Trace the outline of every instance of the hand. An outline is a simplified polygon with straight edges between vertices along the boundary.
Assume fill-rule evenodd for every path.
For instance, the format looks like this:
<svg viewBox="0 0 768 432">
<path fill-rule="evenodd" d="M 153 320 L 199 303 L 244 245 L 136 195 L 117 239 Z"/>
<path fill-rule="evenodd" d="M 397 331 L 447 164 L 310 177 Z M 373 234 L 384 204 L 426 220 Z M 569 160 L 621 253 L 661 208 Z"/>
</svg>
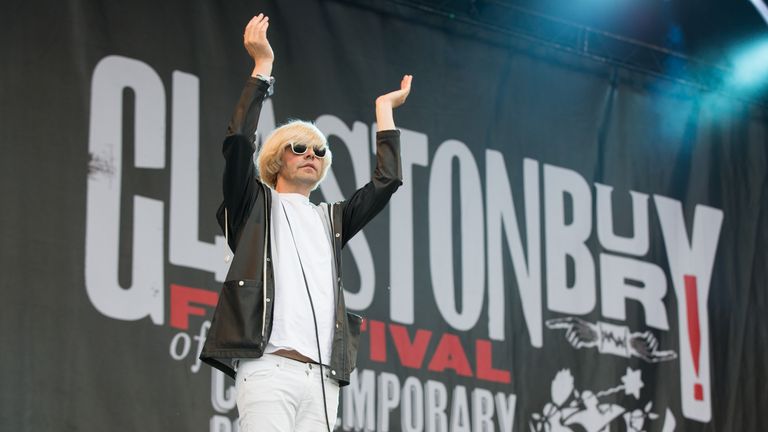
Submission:
<svg viewBox="0 0 768 432">
<path fill-rule="evenodd" d="M 546 326 L 551 329 L 566 329 L 565 337 L 570 344 L 576 349 L 583 348 L 589 348 L 597 346 L 599 339 L 598 327 L 596 325 L 575 317 L 566 317 L 551 319 L 546 321 Z"/>
<path fill-rule="evenodd" d="M 413 75 L 405 75 L 404 76 L 401 82 L 401 89 L 379 96 L 376 100 L 377 105 L 383 104 L 395 109 L 404 103 L 410 92 Z"/>
<path fill-rule="evenodd" d="M 244 32 L 244 45 L 247 51 L 255 63 L 254 76 L 257 72 L 266 75 L 271 75 L 271 70 L 274 59 L 274 53 L 268 41 L 266 33 L 269 26 L 269 18 L 262 14 L 253 17 L 247 25 Z"/>
<path fill-rule="evenodd" d="M 658 349 L 659 343 L 655 336 L 650 331 L 646 331 L 641 333 L 633 333 L 630 335 L 629 350 L 632 355 L 651 363 L 657 363 L 663 361 L 671 360 L 677 357 L 677 354 L 673 351 L 664 351 Z"/>
</svg>

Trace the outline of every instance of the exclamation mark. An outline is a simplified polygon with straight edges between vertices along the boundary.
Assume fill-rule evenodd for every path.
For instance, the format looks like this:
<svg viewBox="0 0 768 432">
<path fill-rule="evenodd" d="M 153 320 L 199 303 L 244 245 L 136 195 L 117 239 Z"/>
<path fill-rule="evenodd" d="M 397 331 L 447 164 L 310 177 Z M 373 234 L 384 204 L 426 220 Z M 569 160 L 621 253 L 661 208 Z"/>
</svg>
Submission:
<svg viewBox="0 0 768 432">
<path fill-rule="evenodd" d="M 697 281 L 696 277 L 691 275 L 684 275 L 684 279 L 686 295 L 686 304 L 689 339 L 696 376 L 699 377 L 700 351 L 700 328 L 698 310 Z M 694 384 L 693 392 L 694 392 L 694 400 L 703 401 L 703 386 L 698 382 Z"/>
</svg>

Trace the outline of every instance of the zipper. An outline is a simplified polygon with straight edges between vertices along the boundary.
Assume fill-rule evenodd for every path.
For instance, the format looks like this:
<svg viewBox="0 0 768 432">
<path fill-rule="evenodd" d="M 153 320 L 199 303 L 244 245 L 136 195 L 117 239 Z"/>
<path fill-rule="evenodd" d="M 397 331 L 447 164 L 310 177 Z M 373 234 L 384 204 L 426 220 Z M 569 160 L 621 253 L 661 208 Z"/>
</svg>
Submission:
<svg viewBox="0 0 768 432">
<path fill-rule="evenodd" d="M 267 204 L 268 197 L 266 193 L 262 190 L 263 195 L 264 193 L 265 222 L 263 259 L 263 282 L 262 286 L 263 296 L 263 306 L 262 329 L 262 344 L 265 335 L 266 327 L 267 296 L 267 254 L 269 227 L 268 202 Z"/>
<path fill-rule="evenodd" d="M 333 214 L 334 214 L 333 210 L 335 203 L 331 203 L 329 207 L 329 217 L 331 228 L 331 238 L 333 247 L 334 263 L 336 269 L 337 281 L 337 309 L 340 298 L 343 293 L 341 287 L 340 275 L 341 275 L 339 263 L 340 257 L 337 253 L 336 236 L 335 237 L 336 232 L 335 230 Z"/>
<path fill-rule="evenodd" d="M 332 203 L 329 208 L 330 219 L 332 235 L 334 262 L 336 268 L 337 282 L 337 298 L 336 309 L 338 312 L 340 299 L 343 294 L 343 290 L 341 287 L 341 275 L 339 263 L 340 259 L 340 246 L 337 250 L 337 241 L 340 242 L 341 238 L 337 238 L 336 234 L 341 234 L 336 232 L 334 222 L 334 207 L 335 203 Z M 346 370 L 346 346 L 345 345 L 341 347 L 341 370 L 339 370 L 339 375 Z M 342 319 L 347 320 L 345 309 Z M 344 325 L 343 321 L 340 325 Z M 343 336 L 341 340 L 344 340 Z"/>
</svg>

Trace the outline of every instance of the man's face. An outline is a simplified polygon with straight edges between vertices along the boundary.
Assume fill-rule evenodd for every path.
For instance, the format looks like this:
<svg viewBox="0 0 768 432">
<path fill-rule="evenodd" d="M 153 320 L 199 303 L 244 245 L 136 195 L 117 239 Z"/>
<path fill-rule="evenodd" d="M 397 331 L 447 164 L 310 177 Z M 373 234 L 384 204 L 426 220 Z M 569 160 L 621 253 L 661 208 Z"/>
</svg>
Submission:
<svg viewBox="0 0 768 432">
<path fill-rule="evenodd" d="M 290 145 L 285 145 L 283 151 L 282 156 L 282 166 L 278 174 L 278 183 L 299 187 L 307 187 L 312 188 L 320 181 L 322 174 L 323 160 L 315 156 L 313 148 L 310 146 L 304 154 L 298 155 L 292 151 Z"/>
</svg>

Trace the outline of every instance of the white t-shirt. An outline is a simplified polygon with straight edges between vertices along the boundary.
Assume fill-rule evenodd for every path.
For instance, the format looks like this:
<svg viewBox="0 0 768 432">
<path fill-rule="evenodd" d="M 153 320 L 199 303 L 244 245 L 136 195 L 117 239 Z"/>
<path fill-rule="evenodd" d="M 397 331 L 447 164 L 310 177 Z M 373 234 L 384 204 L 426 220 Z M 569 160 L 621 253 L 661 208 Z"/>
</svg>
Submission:
<svg viewBox="0 0 768 432">
<path fill-rule="evenodd" d="M 319 363 L 314 321 L 305 283 L 297 254 L 297 246 L 306 276 L 316 317 L 322 363 L 328 365 L 330 361 L 334 329 L 336 300 L 333 279 L 333 258 L 331 241 L 320 214 L 306 196 L 293 193 L 273 193 L 271 216 L 271 249 L 275 283 L 274 307 L 272 331 L 265 353 L 271 353 L 281 349 L 294 350 Z M 290 226 L 293 230 L 293 238 L 286 217 L 290 218 Z"/>
</svg>

